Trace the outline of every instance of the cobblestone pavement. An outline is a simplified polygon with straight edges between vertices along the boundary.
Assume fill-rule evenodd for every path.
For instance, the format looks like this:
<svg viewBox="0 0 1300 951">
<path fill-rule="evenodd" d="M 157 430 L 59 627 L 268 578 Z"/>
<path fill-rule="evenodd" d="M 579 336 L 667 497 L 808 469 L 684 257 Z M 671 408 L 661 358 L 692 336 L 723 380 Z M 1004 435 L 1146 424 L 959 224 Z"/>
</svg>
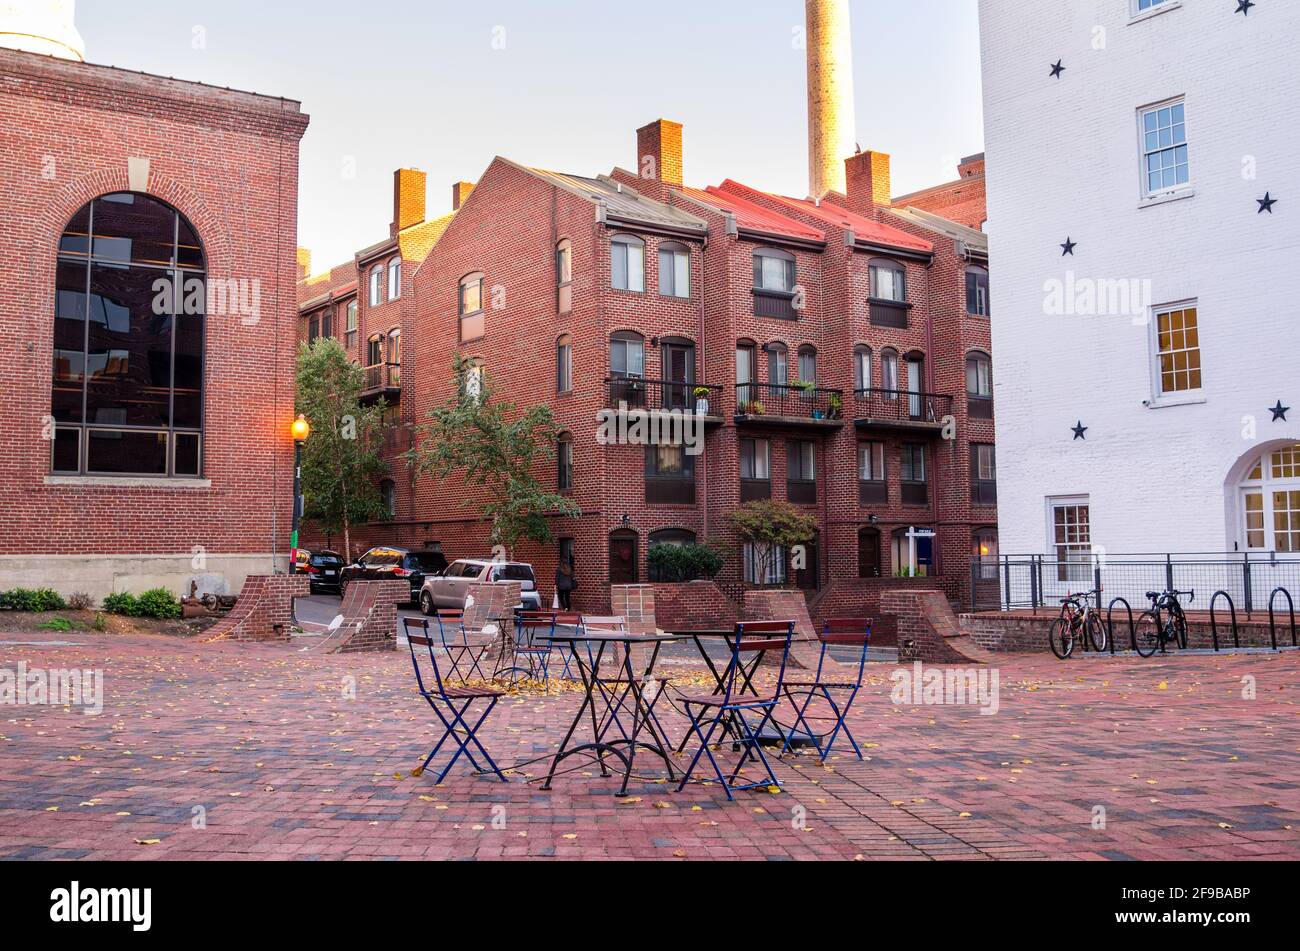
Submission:
<svg viewBox="0 0 1300 951">
<path fill-rule="evenodd" d="M 431 775 L 411 776 L 436 738 L 432 714 L 415 692 L 407 654 L 319 658 L 277 648 L 96 635 L 60 635 L 62 641 L 0 636 L 0 669 L 103 669 L 104 709 L 98 717 L 60 706 L 0 706 L 0 859 L 439 859 L 462 858 L 768 859 L 1211 859 L 1300 858 L 1300 654 L 1078 660 L 1066 665 L 1044 657 L 1006 657 L 999 668 L 999 712 L 985 717 L 976 706 L 893 704 L 892 666 L 873 666 L 851 722 L 868 760 L 840 754 L 824 766 L 811 756 L 792 757 L 776 768 L 785 791 L 743 793 L 731 804 L 718 786 L 694 786 L 679 794 L 644 754 L 626 800 L 592 763 L 559 778 L 550 794 L 538 788 L 546 764 L 522 767 L 507 786 L 458 769 L 438 788 Z M 552 697 L 507 697 L 481 734 L 503 766 L 552 754 L 581 698 L 568 690 Z M 666 728 L 676 742 L 684 735 L 683 718 L 661 703 Z M 673 664 L 669 673 L 691 677 L 689 667 Z"/>
</svg>

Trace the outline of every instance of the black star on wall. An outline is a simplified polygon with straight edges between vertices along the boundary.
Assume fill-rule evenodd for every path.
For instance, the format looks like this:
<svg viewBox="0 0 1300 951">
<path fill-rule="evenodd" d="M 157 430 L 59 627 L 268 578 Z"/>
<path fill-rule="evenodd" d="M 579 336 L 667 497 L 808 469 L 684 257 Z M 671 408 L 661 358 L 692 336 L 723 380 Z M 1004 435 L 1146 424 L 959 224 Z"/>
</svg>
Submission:
<svg viewBox="0 0 1300 951">
<path fill-rule="evenodd" d="M 1066 68 L 1063 65 L 1063 60 L 1058 60 L 1051 68 L 1051 77 L 1059 79 Z"/>
<path fill-rule="evenodd" d="M 1077 243 L 1073 242 L 1071 238 L 1067 237 L 1067 241 L 1064 244 L 1060 245 L 1063 250 L 1063 256 L 1074 256 L 1074 250 L 1077 246 Z"/>
<path fill-rule="evenodd" d="M 1238 0 L 1238 6 L 1236 12 L 1248 16 L 1250 8 L 1256 5 L 1252 0 Z"/>
<path fill-rule="evenodd" d="M 1262 214 L 1263 212 L 1273 213 L 1272 208 L 1278 201 L 1271 198 L 1271 193 L 1266 192 L 1265 198 L 1256 200 L 1260 206 L 1258 213 Z"/>
<path fill-rule="evenodd" d="M 1082 440 L 1086 440 L 1086 433 L 1089 428 L 1084 426 L 1080 420 L 1077 425 L 1073 429 L 1075 441 Z"/>
<path fill-rule="evenodd" d="M 1287 421 L 1287 416 L 1291 408 L 1283 406 L 1282 402 L 1279 400 L 1275 406 L 1270 411 L 1273 415 L 1272 421 Z"/>
</svg>

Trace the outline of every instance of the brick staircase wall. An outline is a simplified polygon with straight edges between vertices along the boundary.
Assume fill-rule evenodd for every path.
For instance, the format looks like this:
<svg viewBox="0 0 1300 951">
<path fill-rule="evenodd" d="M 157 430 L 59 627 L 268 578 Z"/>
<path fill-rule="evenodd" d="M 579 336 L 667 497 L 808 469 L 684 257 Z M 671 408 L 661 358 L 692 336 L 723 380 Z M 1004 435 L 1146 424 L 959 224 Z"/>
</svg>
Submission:
<svg viewBox="0 0 1300 951">
<path fill-rule="evenodd" d="M 712 581 L 696 581 L 682 584 L 657 584 L 653 588 L 659 627 L 667 631 L 706 630 L 732 629 L 742 616 L 741 606 L 727 595 L 722 588 Z"/>
<path fill-rule="evenodd" d="M 294 617 L 293 604 L 295 599 L 309 595 L 310 585 L 309 578 L 304 575 L 276 575 L 272 576 L 252 576 L 248 577 L 232 612 L 206 633 L 211 640 L 226 639 L 245 642 L 288 641 Z M 281 632 L 275 631 L 278 624 Z"/>
<path fill-rule="evenodd" d="M 961 585 L 956 579 L 944 577 L 934 578 L 892 578 L 844 579 L 834 581 L 810 600 L 809 611 L 815 623 L 821 627 L 828 619 L 851 617 L 876 619 L 871 643 L 876 646 L 892 646 L 898 644 L 896 618 L 882 612 L 882 599 L 889 591 L 940 590 L 953 602 L 958 604 L 961 594 Z"/>
<path fill-rule="evenodd" d="M 329 653 L 350 653 L 395 651 L 397 644 L 397 603 L 409 601 L 410 587 L 406 581 L 391 580 L 387 581 L 354 581 L 349 584 L 341 611 L 344 621 L 338 632 L 326 641 Z"/>
<path fill-rule="evenodd" d="M 948 664 L 980 664 L 994 662 L 994 656 L 979 645 L 976 641 L 960 624 L 946 593 L 938 590 L 892 590 L 882 595 L 881 614 L 894 618 L 897 628 L 899 662 L 905 663 L 918 660 L 929 663 Z"/>
</svg>

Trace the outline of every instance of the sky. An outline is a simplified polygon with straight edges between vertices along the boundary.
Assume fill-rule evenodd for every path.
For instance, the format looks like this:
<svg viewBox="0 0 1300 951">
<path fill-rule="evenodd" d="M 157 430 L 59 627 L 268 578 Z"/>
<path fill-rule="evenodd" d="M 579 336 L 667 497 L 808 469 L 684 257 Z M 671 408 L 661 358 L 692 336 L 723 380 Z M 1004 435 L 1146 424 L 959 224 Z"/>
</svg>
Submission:
<svg viewBox="0 0 1300 951">
<path fill-rule="evenodd" d="M 403 166 L 429 172 L 429 217 L 449 212 L 452 182 L 477 179 L 496 154 L 531 165 L 589 175 L 635 165 L 635 129 L 659 117 L 684 122 L 687 184 L 703 186 L 730 179 L 800 197 L 808 192 L 805 53 L 795 40 L 805 5 L 799 0 L 481 0 L 469 3 L 407 0 L 284 2 L 280 0 L 79 0 L 76 17 L 90 61 L 299 100 L 311 120 L 301 151 L 299 245 L 313 250 L 316 271 L 350 259 L 354 251 L 387 237 L 392 208 L 392 171 Z M 977 0 L 852 0 L 858 141 L 862 148 L 892 153 L 895 195 L 954 179 L 959 158 L 983 150 Z"/>
</svg>

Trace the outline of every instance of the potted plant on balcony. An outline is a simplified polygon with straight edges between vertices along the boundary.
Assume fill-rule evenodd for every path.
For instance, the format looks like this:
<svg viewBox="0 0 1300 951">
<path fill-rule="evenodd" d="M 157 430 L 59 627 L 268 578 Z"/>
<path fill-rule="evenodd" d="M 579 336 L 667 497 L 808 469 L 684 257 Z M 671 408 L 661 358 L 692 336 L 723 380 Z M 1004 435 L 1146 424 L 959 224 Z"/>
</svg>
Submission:
<svg viewBox="0 0 1300 951">
<path fill-rule="evenodd" d="M 707 387 L 700 386 L 695 388 L 694 393 L 696 400 L 696 414 L 702 416 L 708 416 L 710 409 L 709 399 L 710 391 Z"/>
<path fill-rule="evenodd" d="M 838 394 L 833 394 L 829 397 L 828 404 L 828 411 L 827 418 L 831 420 L 840 420 L 843 416 L 843 404 L 842 397 Z"/>
<path fill-rule="evenodd" d="M 765 407 L 761 402 L 754 400 L 742 402 L 740 408 L 740 415 L 747 416 L 761 416 L 765 414 Z"/>
</svg>

